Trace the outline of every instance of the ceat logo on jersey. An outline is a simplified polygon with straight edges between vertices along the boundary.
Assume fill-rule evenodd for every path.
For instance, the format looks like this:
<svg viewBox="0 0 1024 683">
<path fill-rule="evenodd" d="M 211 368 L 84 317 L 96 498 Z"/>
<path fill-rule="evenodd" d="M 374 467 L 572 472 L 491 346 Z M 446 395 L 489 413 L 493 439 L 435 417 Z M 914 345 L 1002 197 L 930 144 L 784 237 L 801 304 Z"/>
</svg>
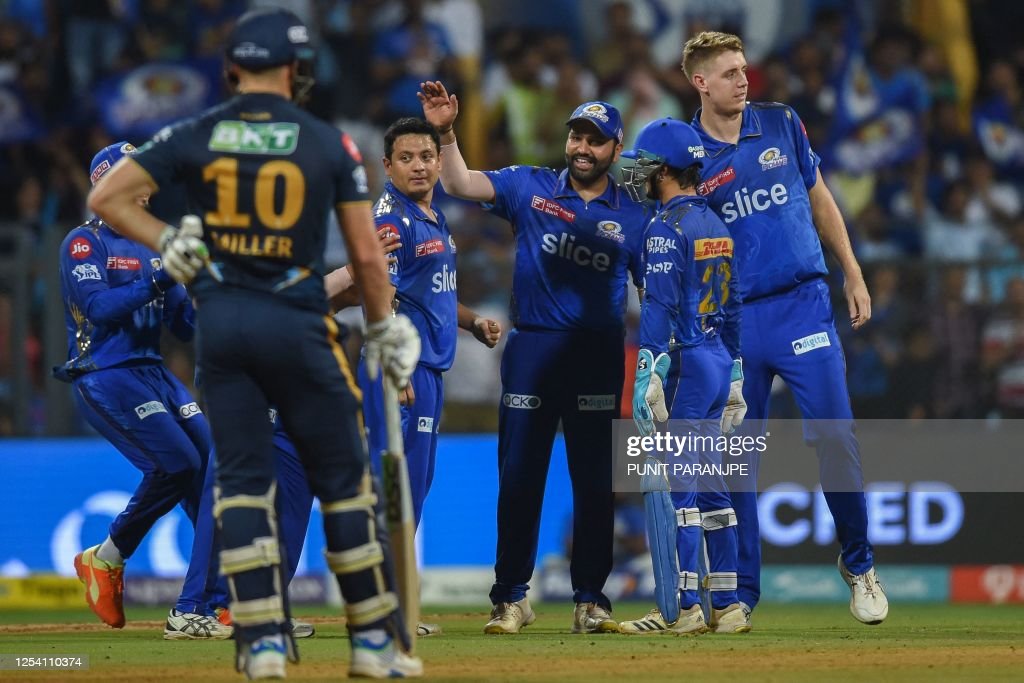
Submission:
<svg viewBox="0 0 1024 683">
<path fill-rule="evenodd" d="M 88 257 L 92 250 L 92 248 L 88 240 L 82 237 L 77 237 L 69 244 L 69 252 L 71 257 L 79 260 Z"/>
<path fill-rule="evenodd" d="M 619 243 L 624 243 L 625 237 L 622 233 L 622 227 L 618 222 L 608 220 L 597 223 L 597 234 L 605 238 L 610 239 Z"/>
<path fill-rule="evenodd" d="M 772 147 L 763 151 L 758 157 L 758 161 L 761 165 L 762 172 L 786 165 L 788 162 L 788 157 L 781 153 L 780 149 L 776 147 Z"/>
<path fill-rule="evenodd" d="M 507 407 L 521 409 L 536 409 L 540 407 L 542 401 L 538 396 L 505 393 L 503 396 L 503 404 Z"/>
<path fill-rule="evenodd" d="M 559 235 L 547 233 L 542 237 L 542 251 L 563 258 L 583 267 L 590 267 L 599 272 L 607 272 L 610 265 L 610 256 L 603 252 L 593 250 L 583 245 L 576 245 L 574 237 L 564 232 Z"/>
<path fill-rule="evenodd" d="M 435 294 L 445 292 L 452 292 L 456 291 L 456 272 L 453 268 L 450 272 L 447 264 L 444 264 L 441 271 L 436 272 L 432 277 L 433 286 L 431 291 Z"/>
<path fill-rule="evenodd" d="M 695 260 L 702 260 L 721 256 L 732 257 L 734 252 L 734 244 L 731 238 L 725 237 L 723 238 L 708 238 L 695 240 L 694 247 Z"/>
<path fill-rule="evenodd" d="M 575 213 L 563 207 L 556 202 L 534 195 L 531 200 L 531 208 L 538 210 L 548 215 L 557 217 L 567 222 L 574 222 L 575 218 Z"/>
<path fill-rule="evenodd" d="M 751 192 L 745 186 L 733 194 L 734 201 L 724 203 L 721 208 L 723 221 L 727 224 L 731 223 L 739 218 L 748 216 L 754 213 L 768 210 L 772 205 L 781 206 L 788 202 L 788 192 L 786 186 L 780 183 L 776 183 L 769 189 L 757 189 Z"/>
<path fill-rule="evenodd" d="M 699 195 L 706 196 L 721 186 L 733 181 L 736 176 L 734 168 L 730 167 L 722 171 L 701 183 L 697 189 Z"/>
</svg>

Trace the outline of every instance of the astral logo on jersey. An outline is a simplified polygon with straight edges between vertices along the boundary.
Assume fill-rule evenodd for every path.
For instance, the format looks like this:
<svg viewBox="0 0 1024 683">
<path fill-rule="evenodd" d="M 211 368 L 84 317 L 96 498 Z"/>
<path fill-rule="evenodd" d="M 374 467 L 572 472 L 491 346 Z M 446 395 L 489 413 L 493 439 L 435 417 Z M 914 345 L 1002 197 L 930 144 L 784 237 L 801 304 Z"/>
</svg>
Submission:
<svg viewBox="0 0 1024 683">
<path fill-rule="evenodd" d="M 694 245 L 694 256 L 695 260 L 702 260 L 721 256 L 732 257 L 734 252 L 734 244 L 732 238 L 707 238 L 695 240 Z"/>
<path fill-rule="evenodd" d="M 786 186 L 780 183 L 775 183 L 769 190 L 763 189 L 758 189 L 751 192 L 745 187 L 734 193 L 735 202 L 725 202 L 721 208 L 724 222 L 728 224 L 740 218 L 745 217 L 754 213 L 767 210 L 773 205 L 781 206 L 788 202 L 788 192 Z"/>
<path fill-rule="evenodd" d="M 563 207 L 556 202 L 534 195 L 531 200 L 531 208 L 538 210 L 548 215 L 557 217 L 567 222 L 573 222 L 575 219 L 575 213 Z"/>
<path fill-rule="evenodd" d="M 591 267 L 599 272 L 607 272 L 610 264 L 610 258 L 608 254 L 598 251 L 594 251 L 585 246 L 575 244 L 575 237 L 563 232 L 559 236 L 548 232 L 542 237 L 542 250 L 549 254 L 558 256 L 584 267 Z"/>
<path fill-rule="evenodd" d="M 196 402 L 192 402 L 187 404 L 186 404 L 179 407 L 179 413 L 182 418 L 188 419 L 202 412 Z"/>
<path fill-rule="evenodd" d="M 788 161 L 787 155 L 782 154 L 779 148 L 775 147 L 771 147 L 763 151 L 758 157 L 758 161 L 761 165 L 762 172 L 786 165 Z"/>
<path fill-rule="evenodd" d="M 91 253 L 92 248 L 88 240 L 81 237 L 77 237 L 69 244 L 69 252 L 72 258 L 80 260 L 86 258 Z"/>
<path fill-rule="evenodd" d="M 208 147 L 212 151 L 229 152 L 247 154 L 264 154 L 289 155 L 296 149 L 299 133 L 299 124 L 292 122 L 255 123 L 240 121 L 225 120 L 217 123 L 212 132 Z"/>
<path fill-rule="evenodd" d="M 456 272 L 453 268 L 450 272 L 446 263 L 440 271 L 434 274 L 432 278 L 433 287 L 431 291 L 434 293 L 451 292 L 456 291 Z"/>
<path fill-rule="evenodd" d="M 430 417 L 420 417 L 417 421 L 417 432 L 431 433 L 433 432 L 434 422 L 434 418 Z"/>
<path fill-rule="evenodd" d="M 540 407 L 542 401 L 538 396 L 505 393 L 503 396 L 503 404 L 507 407 L 521 409 L 536 409 Z"/>
<path fill-rule="evenodd" d="M 614 394 L 607 394 L 603 395 L 578 395 L 578 411 L 598 411 L 615 410 L 616 403 Z"/>
<path fill-rule="evenodd" d="M 827 347 L 831 345 L 829 337 L 826 332 L 819 332 L 793 341 L 792 344 L 794 355 L 800 355 L 814 350 L 818 348 Z"/>
<path fill-rule="evenodd" d="M 98 268 L 95 264 L 86 263 L 77 265 L 72 271 L 72 273 L 76 279 L 77 282 L 81 282 L 85 280 L 96 280 L 98 281 L 102 279 Z"/>
<path fill-rule="evenodd" d="M 647 239 L 646 247 L 648 254 L 667 254 L 670 250 L 674 251 L 676 248 L 676 243 L 674 239 L 659 237 L 651 237 Z"/>
<path fill-rule="evenodd" d="M 166 408 L 160 401 L 151 401 L 135 407 L 134 410 L 141 421 L 154 414 L 161 413 L 168 413 Z"/>
</svg>

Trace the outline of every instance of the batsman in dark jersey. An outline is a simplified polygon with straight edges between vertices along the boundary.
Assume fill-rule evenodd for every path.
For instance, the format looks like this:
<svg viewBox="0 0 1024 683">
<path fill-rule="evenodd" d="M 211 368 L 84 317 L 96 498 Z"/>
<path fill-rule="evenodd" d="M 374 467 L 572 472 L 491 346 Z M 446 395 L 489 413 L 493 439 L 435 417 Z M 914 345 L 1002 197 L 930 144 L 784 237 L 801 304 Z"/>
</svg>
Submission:
<svg viewBox="0 0 1024 683">
<path fill-rule="evenodd" d="M 323 285 L 323 255 L 329 211 L 336 210 L 367 316 L 366 356 L 371 377 L 382 369 L 401 388 L 409 379 L 419 356 L 419 339 L 407 317 L 390 315 L 386 266 L 373 226 L 364 170 L 355 144 L 345 135 L 296 106 L 312 83 L 308 75 L 313 56 L 305 26 L 289 11 L 272 9 L 253 11 L 240 18 L 227 42 L 227 74 L 238 94 L 231 100 L 157 134 L 136 156 L 115 166 L 88 198 L 91 209 L 116 225 L 131 226 L 129 236 L 160 251 L 167 271 L 179 282 L 192 282 L 197 305 L 198 359 L 217 458 L 217 501 L 213 509 L 221 528 L 221 569 L 228 578 L 238 649 L 238 668 L 255 679 L 284 676 L 286 657 L 295 653 L 288 632 L 274 500 L 276 486 L 268 408 L 273 404 L 295 444 L 323 513 L 328 564 L 336 576 L 345 602 L 352 647 L 351 675 L 377 678 L 422 675 L 422 662 L 402 651 L 407 639 L 388 567 L 389 551 L 377 531 L 376 503 L 359 415 L 360 395 L 339 343 Z M 132 203 L 142 188 L 154 193 L 165 183 L 183 183 L 193 215 L 184 217 L 180 228 L 164 224 Z"/>
</svg>

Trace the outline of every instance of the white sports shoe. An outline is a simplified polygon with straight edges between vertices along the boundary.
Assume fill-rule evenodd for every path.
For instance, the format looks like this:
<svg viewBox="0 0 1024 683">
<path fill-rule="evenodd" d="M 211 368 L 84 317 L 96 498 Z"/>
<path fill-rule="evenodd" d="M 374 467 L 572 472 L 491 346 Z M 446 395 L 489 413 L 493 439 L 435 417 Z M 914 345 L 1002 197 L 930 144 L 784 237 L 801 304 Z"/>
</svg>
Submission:
<svg viewBox="0 0 1024 683">
<path fill-rule="evenodd" d="M 850 588 L 851 593 L 850 610 L 853 616 L 860 622 L 871 625 L 876 625 L 882 623 L 888 615 L 888 601 L 882 586 L 873 567 L 863 574 L 855 575 L 849 573 L 840 555 L 838 562 L 838 568 L 843 579 Z"/>
<path fill-rule="evenodd" d="M 291 618 L 289 622 L 289 629 L 290 627 L 292 637 L 296 639 L 312 637 L 315 633 L 315 628 L 311 623 L 302 621 L 294 618 Z"/>
<path fill-rule="evenodd" d="M 348 676 L 377 679 L 422 677 L 423 673 L 423 665 L 420 659 L 404 653 L 396 644 L 393 638 L 385 632 L 376 630 L 371 633 L 365 632 L 356 632 L 351 635 L 352 657 Z"/>
<path fill-rule="evenodd" d="M 673 623 L 667 623 L 659 609 L 655 607 L 642 619 L 620 622 L 619 631 L 624 634 L 637 635 L 669 634 L 680 635 L 698 635 L 704 632 L 707 627 L 701 606 L 698 604 L 686 610 L 681 610 L 679 619 Z"/>
<path fill-rule="evenodd" d="M 263 636 L 247 646 L 243 646 L 243 651 L 238 655 L 239 659 L 238 669 L 250 680 L 281 679 L 285 678 L 286 672 L 286 648 L 283 636 L 279 635 Z"/>
<path fill-rule="evenodd" d="M 233 627 L 219 622 L 216 617 L 207 616 L 194 613 L 179 612 L 172 608 L 167 618 L 163 637 L 167 640 L 218 639 L 229 639 L 233 633 Z"/>
<path fill-rule="evenodd" d="M 590 634 L 595 633 L 618 632 L 620 628 L 611 616 L 610 611 L 593 602 L 579 603 L 575 606 L 572 633 L 579 633 Z"/>
<path fill-rule="evenodd" d="M 421 637 L 427 637 L 437 635 L 441 635 L 443 631 L 442 627 L 438 624 L 420 622 L 417 626 L 416 636 Z"/>
<path fill-rule="evenodd" d="M 745 633 L 751 630 L 750 614 L 741 603 L 734 603 L 722 609 L 712 609 L 712 616 L 707 631 L 715 633 Z"/>
<path fill-rule="evenodd" d="M 491 618 L 484 627 L 484 634 L 518 634 L 522 627 L 534 623 L 536 617 L 525 596 L 522 600 L 513 603 L 505 602 L 495 605 L 491 612 Z"/>
</svg>

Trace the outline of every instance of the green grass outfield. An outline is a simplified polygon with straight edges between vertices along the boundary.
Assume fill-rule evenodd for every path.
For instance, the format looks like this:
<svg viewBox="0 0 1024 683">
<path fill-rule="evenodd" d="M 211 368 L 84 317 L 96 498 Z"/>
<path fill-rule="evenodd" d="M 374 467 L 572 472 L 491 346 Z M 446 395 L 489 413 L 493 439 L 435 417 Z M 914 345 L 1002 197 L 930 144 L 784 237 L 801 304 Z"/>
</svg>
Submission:
<svg viewBox="0 0 1024 683">
<path fill-rule="evenodd" d="M 430 681 L 630 681 L 634 683 L 705 680 L 718 682 L 777 681 L 857 681 L 1024 681 L 1024 606 L 892 605 L 888 621 L 874 628 L 855 623 L 844 605 L 762 605 L 754 615 L 754 631 L 744 635 L 665 636 L 570 635 L 571 605 L 535 605 L 539 619 L 519 636 L 486 636 L 481 632 L 487 613 L 459 608 L 425 608 L 426 620 L 441 622 L 446 634 L 418 641 L 419 654 L 424 658 Z M 244 678 L 232 670 L 232 642 L 163 641 L 161 609 L 128 609 L 129 627 L 117 632 L 98 624 L 84 605 L 81 611 L 0 611 L 0 654 L 90 655 L 90 670 L 54 672 L 0 671 L 0 680 L 77 682 L 150 681 L 240 681 Z M 328 609 L 300 608 L 295 613 L 316 623 L 317 636 L 300 642 L 301 664 L 289 666 L 289 680 L 336 681 L 344 678 L 347 667 L 347 642 L 341 621 Z M 641 617 L 648 607 L 640 604 L 619 604 L 615 612 L 618 619 Z"/>
</svg>

